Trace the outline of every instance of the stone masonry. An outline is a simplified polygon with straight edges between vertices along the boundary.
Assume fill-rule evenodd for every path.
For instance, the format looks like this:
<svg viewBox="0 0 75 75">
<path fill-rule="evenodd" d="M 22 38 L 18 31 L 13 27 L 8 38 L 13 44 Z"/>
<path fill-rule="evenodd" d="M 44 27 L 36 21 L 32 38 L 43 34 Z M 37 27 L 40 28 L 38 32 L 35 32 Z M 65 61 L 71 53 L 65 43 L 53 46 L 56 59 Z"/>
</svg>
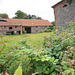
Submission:
<svg viewBox="0 0 75 75">
<path fill-rule="evenodd" d="M 38 33 L 38 32 L 46 30 L 49 26 L 34 26 L 36 27 L 31 27 L 31 32 L 34 33 Z"/>
<path fill-rule="evenodd" d="M 55 17 L 56 24 L 56 28 L 57 30 L 58 26 L 64 26 L 68 23 L 71 22 L 75 22 L 75 0 L 72 0 L 72 4 L 71 5 L 67 3 L 66 2 L 65 0 L 64 1 L 58 4 L 54 7 Z M 63 6 L 66 5 L 65 7 Z"/>
</svg>

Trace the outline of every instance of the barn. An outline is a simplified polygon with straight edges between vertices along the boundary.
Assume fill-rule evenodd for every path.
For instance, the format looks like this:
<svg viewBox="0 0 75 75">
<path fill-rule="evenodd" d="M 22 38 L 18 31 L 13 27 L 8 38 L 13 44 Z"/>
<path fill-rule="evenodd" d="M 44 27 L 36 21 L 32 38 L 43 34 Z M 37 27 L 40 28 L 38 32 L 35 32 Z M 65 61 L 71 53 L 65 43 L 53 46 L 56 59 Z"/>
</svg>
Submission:
<svg viewBox="0 0 75 75">
<path fill-rule="evenodd" d="M 28 33 L 38 33 L 38 32 L 46 30 L 49 26 L 53 26 L 52 25 L 48 20 L 44 20 L 30 19 L 0 19 L 0 33 L 5 34 L 7 33 L 5 32 L 8 32 L 12 34 L 15 34 L 13 33 L 18 34 L 22 34 L 23 29 L 24 30 Z"/>
</svg>

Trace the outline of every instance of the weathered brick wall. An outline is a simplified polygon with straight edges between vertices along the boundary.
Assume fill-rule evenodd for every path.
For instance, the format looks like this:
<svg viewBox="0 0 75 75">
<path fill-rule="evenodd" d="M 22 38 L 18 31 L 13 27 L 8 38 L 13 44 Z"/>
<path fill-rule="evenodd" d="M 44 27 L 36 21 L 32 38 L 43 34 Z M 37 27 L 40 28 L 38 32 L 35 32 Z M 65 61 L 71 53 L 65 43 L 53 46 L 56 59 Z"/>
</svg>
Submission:
<svg viewBox="0 0 75 75">
<path fill-rule="evenodd" d="M 16 29 L 15 26 L 6 26 L 4 29 L 3 26 L 0 26 L 0 33 L 2 34 L 6 34 L 6 31 L 22 31 L 21 28 L 21 26 L 18 26 Z M 12 29 L 9 29 L 9 27 L 12 27 Z"/>
<path fill-rule="evenodd" d="M 31 27 L 31 33 L 38 33 L 38 32 L 46 30 L 49 26 L 34 26 L 36 27 Z"/>
<path fill-rule="evenodd" d="M 55 26 L 64 26 L 68 23 L 71 22 L 75 22 L 75 0 L 73 0 L 72 4 L 70 6 L 69 4 L 64 2 L 62 5 L 62 2 L 59 6 L 55 8 L 56 10 L 55 9 L 56 22 L 57 25 Z M 65 7 L 62 6 L 65 4 L 67 4 L 67 6 Z"/>
</svg>

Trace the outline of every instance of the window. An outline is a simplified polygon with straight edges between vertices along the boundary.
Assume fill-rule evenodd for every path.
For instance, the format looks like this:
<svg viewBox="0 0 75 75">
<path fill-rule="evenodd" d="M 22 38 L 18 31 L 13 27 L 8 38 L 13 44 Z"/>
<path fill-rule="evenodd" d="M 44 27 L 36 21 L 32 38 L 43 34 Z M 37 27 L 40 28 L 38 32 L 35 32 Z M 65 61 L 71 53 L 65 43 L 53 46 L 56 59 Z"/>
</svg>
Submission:
<svg viewBox="0 0 75 75">
<path fill-rule="evenodd" d="M 63 7 L 67 7 L 67 4 L 64 4 Z"/>
<path fill-rule="evenodd" d="M 9 27 L 9 29 L 12 29 L 12 27 Z"/>
<path fill-rule="evenodd" d="M 45 27 L 47 27 L 46 25 Z"/>
<path fill-rule="evenodd" d="M 15 28 L 18 28 L 18 26 L 15 26 Z"/>
<path fill-rule="evenodd" d="M 6 26 L 1 27 L 4 28 L 6 28 Z"/>
<path fill-rule="evenodd" d="M 35 27 L 38 28 L 38 26 Z"/>
</svg>

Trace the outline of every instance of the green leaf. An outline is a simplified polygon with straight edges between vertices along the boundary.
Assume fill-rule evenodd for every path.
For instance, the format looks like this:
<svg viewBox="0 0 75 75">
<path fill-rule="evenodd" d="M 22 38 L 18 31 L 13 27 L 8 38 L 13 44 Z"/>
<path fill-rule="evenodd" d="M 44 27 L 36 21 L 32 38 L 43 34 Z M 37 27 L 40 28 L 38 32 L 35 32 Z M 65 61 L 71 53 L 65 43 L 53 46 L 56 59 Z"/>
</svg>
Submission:
<svg viewBox="0 0 75 75">
<path fill-rule="evenodd" d="M 51 75 L 56 75 L 56 72 L 52 72 L 54 73 L 51 73 Z"/>
<path fill-rule="evenodd" d="M 56 63 L 56 61 L 57 63 L 59 59 L 56 59 L 54 62 Z"/>
<path fill-rule="evenodd" d="M 65 70 L 63 73 L 63 75 L 68 75 L 70 72 L 70 70 Z"/>
<path fill-rule="evenodd" d="M 54 69 L 55 68 L 51 67 L 49 72 L 51 73 Z"/>
<path fill-rule="evenodd" d="M 20 65 L 15 72 L 14 75 L 22 75 L 22 69 Z"/>
<path fill-rule="evenodd" d="M 63 69 L 67 69 L 67 68 L 66 64 L 64 67 L 63 65 Z"/>
</svg>

